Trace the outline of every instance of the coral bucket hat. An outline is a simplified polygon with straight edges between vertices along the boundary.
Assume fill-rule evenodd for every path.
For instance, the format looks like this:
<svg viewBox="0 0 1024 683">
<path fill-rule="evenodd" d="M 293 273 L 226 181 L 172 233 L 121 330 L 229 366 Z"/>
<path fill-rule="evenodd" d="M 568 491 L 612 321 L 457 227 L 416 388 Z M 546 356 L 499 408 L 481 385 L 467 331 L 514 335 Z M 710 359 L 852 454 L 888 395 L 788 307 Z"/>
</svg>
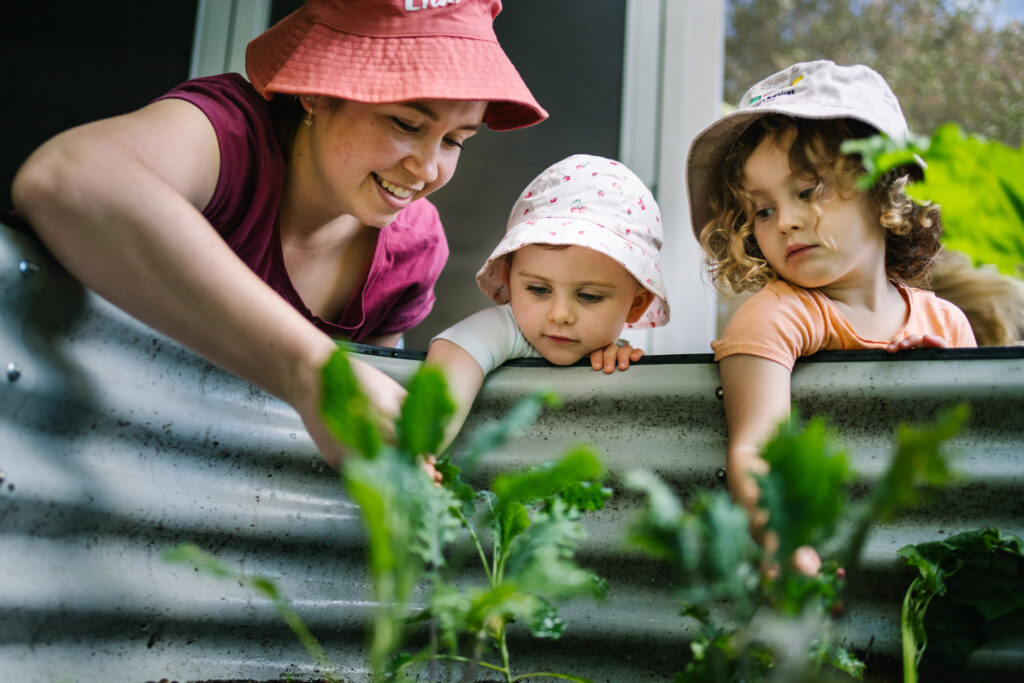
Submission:
<svg viewBox="0 0 1024 683">
<path fill-rule="evenodd" d="M 276 93 L 299 95 L 314 94 L 369 103 L 382 103 L 429 99 L 488 101 L 483 121 L 493 130 L 507 130 L 534 125 L 547 117 L 547 112 L 538 104 L 498 42 L 493 29 L 493 19 L 501 10 L 501 0 L 309 0 L 301 7 L 249 43 L 246 54 L 246 70 L 253 87 L 268 100 Z"/>
</svg>

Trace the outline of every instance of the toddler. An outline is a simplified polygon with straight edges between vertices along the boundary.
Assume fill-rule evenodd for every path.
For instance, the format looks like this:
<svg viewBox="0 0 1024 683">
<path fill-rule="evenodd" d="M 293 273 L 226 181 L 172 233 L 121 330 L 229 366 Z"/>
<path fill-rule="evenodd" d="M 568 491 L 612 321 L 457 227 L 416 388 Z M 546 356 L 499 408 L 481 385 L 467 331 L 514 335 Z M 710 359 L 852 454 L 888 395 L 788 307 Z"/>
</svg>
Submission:
<svg viewBox="0 0 1024 683">
<path fill-rule="evenodd" d="M 729 436 L 727 467 L 730 492 L 750 513 L 755 534 L 765 521 L 756 507 L 759 492 L 751 474 L 766 471 L 758 452 L 790 410 L 790 375 L 797 358 L 825 349 L 883 348 L 892 351 L 917 347 L 976 346 L 966 315 L 950 303 L 911 285 L 923 281 L 940 247 L 941 224 L 939 206 L 914 204 L 903 191 L 915 168 L 892 171 L 870 191 L 857 190 L 854 183 L 863 170 L 858 157 L 839 152 L 842 141 L 882 133 L 898 141 L 909 134 L 898 100 L 880 75 L 866 66 L 842 66 L 823 60 L 793 65 L 753 86 L 742 98 L 738 108 L 697 135 L 688 155 L 687 178 L 693 228 L 704 249 L 711 278 L 735 291 L 753 291 L 712 346 L 720 368 Z M 804 549 L 794 560 L 801 570 L 814 574 L 820 562 L 812 549 Z"/>
<path fill-rule="evenodd" d="M 555 365 L 571 365 L 588 356 L 594 369 L 610 373 L 626 369 L 644 353 L 617 341 L 623 327 L 652 327 L 668 323 L 669 311 L 659 257 L 663 237 L 658 205 L 642 181 L 620 162 L 591 155 L 573 155 L 547 168 L 526 187 L 510 212 L 506 234 L 476 275 L 478 286 L 499 306 L 481 310 L 432 339 L 426 362 L 440 365 L 445 370 L 458 413 L 450 426 L 447 443 L 457 434 L 487 374 L 508 359 L 541 356 Z"/>
</svg>

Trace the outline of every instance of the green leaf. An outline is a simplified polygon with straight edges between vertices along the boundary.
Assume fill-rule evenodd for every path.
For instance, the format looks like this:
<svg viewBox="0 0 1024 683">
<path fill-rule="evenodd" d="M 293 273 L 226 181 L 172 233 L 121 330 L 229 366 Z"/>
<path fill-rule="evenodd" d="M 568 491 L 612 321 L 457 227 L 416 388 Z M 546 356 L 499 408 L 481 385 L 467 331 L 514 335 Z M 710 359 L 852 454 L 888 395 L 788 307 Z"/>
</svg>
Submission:
<svg viewBox="0 0 1024 683">
<path fill-rule="evenodd" d="M 565 623 L 561 618 L 556 607 L 546 600 L 538 599 L 535 608 L 523 618 L 534 637 L 556 639 L 560 638 L 565 629 Z"/>
<path fill-rule="evenodd" d="M 781 424 L 777 435 L 765 446 L 763 457 L 770 467 L 768 474 L 757 477 L 761 488 L 760 506 L 769 513 L 766 528 L 776 532 L 779 540 L 778 558 L 790 558 L 797 548 L 805 545 L 818 546 L 835 532 L 837 522 L 846 505 L 845 485 L 850 477 L 846 454 L 832 446 L 823 418 L 814 418 L 802 427 L 798 416 Z M 779 565 L 786 567 L 789 562 L 782 560 Z"/>
<path fill-rule="evenodd" d="M 575 549 L 585 536 L 585 532 L 577 520 L 567 515 L 567 506 L 561 501 L 556 499 L 547 512 L 536 514 L 528 528 L 512 541 L 504 580 L 521 588 L 554 600 L 588 594 L 601 598 L 608 586 L 593 573 L 580 567 L 574 560 Z"/>
<path fill-rule="evenodd" d="M 283 596 L 274 581 L 268 577 L 248 575 L 243 572 L 231 570 L 214 557 L 192 544 L 182 544 L 166 550 L 162 554 L 165 561 L 176 563 L 192 563 L 200 570 L 206 572 L 219 579 L 233 579 L 240 585 L 269 599 L 281 618 L 291 629 L 306 650 L 322 670 L 328 681 L 332 683 L 339 681 L 333 673 L 335 668 L 318 641 L 292 607 L 288 599 Z"/>
<path fill-rule="evenodd" d="M 916 152 L 927 164 L 923 180 L 909 185 L 908 194 L 916 200 L 933 202 L 941 206 L 944 231 L 942 242 L 947 248 L 969 254 L 976 264 L 990 264 L 1006 275 L 1024 278 L 1024 146 L 1015 149 L 998 142 L 964 134 L 956 125 L 948 124 L 937 129 L 929 141 L 913 138 L 902 146 L 880 137 L 843 143 L 842 151 L 860 153 L 867 172 L 862 181 L 868 188 L 888 169 L 905 164 Z"/>
<path fill-rule="evenodd" d="M 587 511 L 594 511 L 603 509 L 606 501 L 611 498 L 613 494 L 612 489 L 603 486 L 595 482 L 585 481 L 570 484 L 561 490 L 557 495 L 570 507 L 582 512 Z"/>
<path fill-rule="evenodd" d="M 890 169 L 913 165 L 927 152 L 930 142 L 927 138 L 912 136 L 905 142 L 897 142 L 882 133 L 868 138 L 843 141 L 840 151 L 844 154 L 860 154 L 865 171 L 865 175 L 858 179 L 858 188 L 864 190 L 870 188 Z"/>
<path fill-rule="evenodd" d="M 751 561 L 754 553 L 749 531 L 749 520 L 745 510 L 734 504 L 727 494 L 702 495 L 695 510 L 704 523 L 704 535 L 705 557 L 707 572 L 720 587 L 720 592 L 741 601 L 747 600 L 758 578 Z"/>
<path fill-rule="evenodd" d="M 914 666 L 929 662 L 937 670 L 962 669 L 973 652 L 988 640 L 992 623 L 1001 617 L 1016 613 L 1024 613 L 1024 540 L 991 527 L 959 534 L 944 540 L 903 547 L 898 553 L 920 572 L 909 587 L 904 601 L 903 630 L 911 645 L 905 647 L 905 653 L 914 657 Z"/>
<path fill-rule="evenodd" d="M 943 448 L 945 443 L 955 436 L 966 422 L 970 413 L 968 404 L 959 404 L 941 412 L 934 424 L 919 426 L 900 425 L 897 431 L 897 449 L 888 471 L 876 487 L 871 498 L 872 508 L 877 519 L 890 519 L 899 509 L 915 505 L 930 497 L 937 487 L 947 484 L 953 477 Z"/>
<path fill-rule="evenodd" d="M 496 536 L 499 540 L 495 552 L 501 557 L 505 557 L 513 539 L 525 530 L 531 523 L 528 510 L 522 503 L 514 501 L 505 505 L 497 506 L 494 516 Z"/>
<path fill-rule="evenodd" d="M 504 505 L 514 502 L 528 502 L 553 496 L 566 488 L 579 482 L 600 480 L 604 473 L 603 465 L 592 448 L 588 446 L 579 445 L 572 448 L 560 461 L 533 468 L 524 473 L 500 475 L 494 482 L 492 488 L 499 500 L 499 505 Z"/>
<path fill-rule="evenodd" d="M 661 530 L 670 529 L 678 525 L 684 514 L 684 509 L 678 498 L 664 482 L 651 472 L 640 470 L 633 470 L 626 473 L 623 481 L 628 488 L 647 494 L 647 504 L 645 516 L 649 527 Z"/>
<path fill-rule="evenodd" d="M 643 550 L 653 556 L 666 561 L 677 567 L 682 566 L 686 550 L 680 530 L 684 519 L 684 509 L 678 498 L 664 482 L 651 472 L 640 470 L 633 470 L 626 473 L 623 483 L 627 488 L 645 494 L 647 502 L 642 515 L 631 524 L 628 540 L 630 544 Z"/>
<path fill-rule="evenodd" d="M 818 650 L 815 655 L 815 661 L 827 664 L 836 669 L 845 673 L 858 680 L 863 679 L 866 667 L 864 662 L 844 648 L 821 641 Z"/>
<path fill-rule="evenodd" d="M 369 656 L 374 672 L 383 672 L 402 642 L 413 590 L 423 575 L 426 566 L 441 567 L 445 562 L 444 545 L 453 539 L 461 527 L 461 520 L 454 512 L 457 502 L 450 490 L 437 486 L 407 455 L 385 447 L 376 459 L 348 458 L 343 462 L 343 477 L 350 496 L 358 505 L 367 534 L 368 559 L 376 603 Z"/>
<path fill-rule="evenodd" d="M 533 391 L 518 402 L 499 421 L 488 423 L 474 432 L 461 455 L 461 461 L 465 470 L 472 471 L 480 457 L 497 449 L 510 438 L 520 433 L 535 422 L 543 408 L 556 409 L 560 408 L 560 400 L 557 394 L 548 389 L 541 388 Z"/>
<path fill-rule="evenodd" d="M 362 390 L 343 349 L 339 347 L 332 355 L 322 370 L 323 394 L 321 401 L 321 411 L 328 429 L 337 440 L 365 457 L 372 458 L 377 456 L 383 443 L 382 435 L 378 427 L 379 419 Z"/>
<path fill-rule="evenodd" d="M 452 510 L 458 503 L 451 491 L 435 485 L 417 465 L 391 449 L 384 449 L 376 460 L 348 459 L 344 464 L 345 483 L 352 498 L 359 505 L 363 521 L 368 533 L 371 568 L 375 576 L 401 588 L 399 594 L 388 599 L 406 599 L 411 585 L 418 577 L 423 563 L 436 567 L 444 566 L 443 546 L 455 538 L 462 524 Z"/>
<path fill-rule="evenodd" d="M 470 624 L 468 620 L 473 608 L 472 598 L 451 584 L 440 582 L 435 585 L 430 597 L 430 603 L 427 611 L 430 616 L 437 619 L 440 646 L 453 655 L 458 649 L 459 636 L 464 633 L 471 633 L 479 630 L 483 624 Z"/>
<path fill-rule="evenodd" d="M 691 510 L 686 512 L 672 491 L 654 475 L 643 471 L 627 472 L 625 480 L 627 487 L 645 492 L 648 500 L 644 513 L 631 527 L 630 542 L 651 554 L 666 560 L 681 572 L 681 597 L 694 609 L 705 600 L 732 599 L 742 612 L 752 603 L 758 582 L 755 560 L 757 552 L 749 533 L 749 523 L 746 512 L 734 503 L 726 492 L 705 493 L 698 496 Z"/>
<path fill-rule="evenodd" d="M 455 405 L 449 396 L 443 372 L 436 366 L 421 364 L 408 386 L 408 395 L 403 404 L 401 414 L 396 427 L 400 449 L 413 456 L 435 454 L 444 436 L 445 428 L 455 411 Z"/>
<path fill-rule="evenodd" d="M 436 460 L 435 468 L 442 476 L 442 485 L 449 489 L 458 500 L 466 504 L 470 503 L 474 498 L 476 493 L 472 486 L 463 481 L 461 474 L 463 470 L 452 463 L 449 455 L 443 455 Z"/>
<path fill-rule="evenodd" d="M 976 263 L 992 264 L 1005 274 L 1021 277 L 1024 264 L 1024 147 L 1014 150 L 998 142 L 965 136 L 955 125 L 946 125 L 936 131 L 925 159 L 928 165 L 924 181 L 914 184 L 910 189 L 911 196 L 918 200 L 935 202 L 942 206 L 944 228 L 943 245 L 970 254 Z"/>
<path fill-rule="evenodd" d="M 252 578 L 251 586 L 255 591 L 272 600 L 279 600 L 283 599 L 275 582 L 264 577 L 257 576 Z"/>
<path fill-rule="evenodd" d="M 236 573 L 229 569 L 213 556 L 202 550 L 197 545 L 185 543 L 165 550 L 162 554 L 164 560 L 171 563 L 188 564 L 193 564 L 202 571 L 221 579 L 234 577 Z"/>
</svg>

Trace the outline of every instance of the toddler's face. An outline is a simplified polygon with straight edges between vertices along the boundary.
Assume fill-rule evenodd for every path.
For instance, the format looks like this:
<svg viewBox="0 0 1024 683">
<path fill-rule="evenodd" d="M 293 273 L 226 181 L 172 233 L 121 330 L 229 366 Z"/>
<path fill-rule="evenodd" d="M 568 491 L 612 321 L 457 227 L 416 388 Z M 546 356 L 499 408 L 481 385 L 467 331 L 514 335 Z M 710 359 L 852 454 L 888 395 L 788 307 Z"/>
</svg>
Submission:
<svg viewBox="0 0 1024 683">
<path fill-rule="evenodd" d="M 779 277 L 797 286 L 822 289 L 858 285 L 885 272 L 885 231 L 880 225 L 877 210 L 869 196 L 862 192 L 839 192 L 834 180 L 799 177 L 790 168 L 788 156 L 794 133 L 780 137 L 768 137 L 757 146 L 743 166 L 743 187 L 754 199 L 754 236 L 766 260 Z"/>
<path fill-rule="evenodd" d="M 511 255 L 509 270 L 510 301 L 515 320 L 527 340 L 549 361 L 558 365 L 569 365 L 616 341 L 627 321 L 634 322 L 642 315 L 653 296 L 644 288 L 619 264 L 604 254 L 585 247 L 550 248 L 544 245 L 526 245 Z"/>
</svg>

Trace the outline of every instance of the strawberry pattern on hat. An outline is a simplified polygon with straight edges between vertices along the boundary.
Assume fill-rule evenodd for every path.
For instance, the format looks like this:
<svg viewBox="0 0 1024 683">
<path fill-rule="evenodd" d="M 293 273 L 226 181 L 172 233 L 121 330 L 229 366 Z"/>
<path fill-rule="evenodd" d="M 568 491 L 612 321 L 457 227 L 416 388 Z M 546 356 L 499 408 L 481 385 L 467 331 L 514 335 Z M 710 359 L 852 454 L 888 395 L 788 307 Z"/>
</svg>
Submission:
<svg viewBox="0 0 1024 683">
<path fill-rule="evenodd" d="M 593 155 L 577 154 L 556 163 L 537 176 L 524 190 L 510 212 L 505 235 L 477 274 L 478 285 L 495 303 L 502 304 L 509 300 L 505 270 L 501 266 L 505 256 L 529 244 L 577 245 L 596 250 L 618 262 L 643 286 L 655 294 L 655 299 L 640 320 L 627 326 L 632 328 L 655 327 L 669 322 L 669 308 L 660 263 L 660 253 L 663 237 L 660 213 L 654 197 L 642 181 L 621 162 Z"/>
</svg>

